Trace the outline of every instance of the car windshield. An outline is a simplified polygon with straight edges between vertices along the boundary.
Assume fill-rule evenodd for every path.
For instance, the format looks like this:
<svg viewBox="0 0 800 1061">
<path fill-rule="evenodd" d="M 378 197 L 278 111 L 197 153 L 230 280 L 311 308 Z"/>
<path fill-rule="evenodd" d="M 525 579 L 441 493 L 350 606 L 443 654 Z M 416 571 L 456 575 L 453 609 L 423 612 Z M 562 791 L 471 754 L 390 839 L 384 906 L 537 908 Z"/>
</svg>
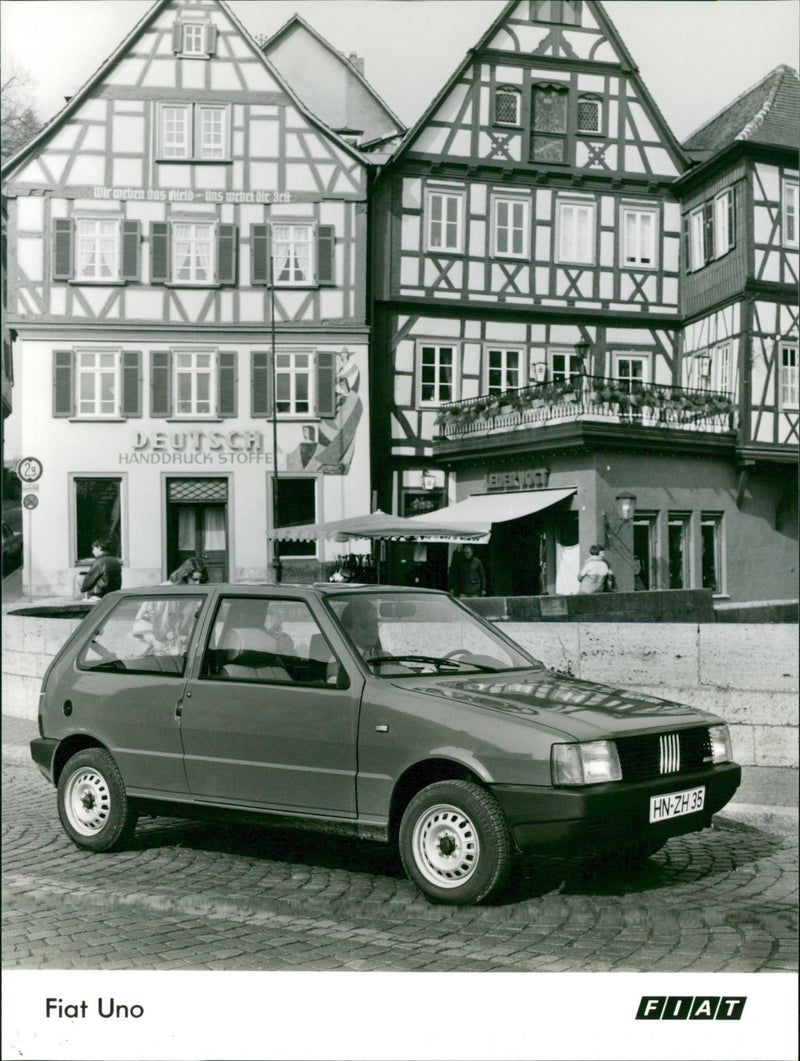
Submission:
<svg viewBox="0 0 800 1061">
<path fill-rule="evenodd" d="M 365 664 L 378 676 L 385 677 L 419 674 L 462 674 L 536 667 L 541 668 L 542 664 L 519 648 L 506 642 L 500 635 L 446 595 L 387 592 L 376 592 L 331 596 L 328 601 L 342 628 Z"/>
</svg>

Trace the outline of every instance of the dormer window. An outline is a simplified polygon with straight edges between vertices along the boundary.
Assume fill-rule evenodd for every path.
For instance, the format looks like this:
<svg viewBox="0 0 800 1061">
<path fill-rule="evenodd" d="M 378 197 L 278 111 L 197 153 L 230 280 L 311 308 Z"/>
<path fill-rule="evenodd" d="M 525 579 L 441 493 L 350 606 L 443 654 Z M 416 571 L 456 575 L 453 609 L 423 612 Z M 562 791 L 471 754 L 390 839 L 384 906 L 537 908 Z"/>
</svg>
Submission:
<svg viewBox="0 0 800 1061">
<path fill-rule="evenodd" d="M 517 89 L 507 86 L 499 86 L 496 90 L 495 95 L 494 118 L 495 124 L 513 126 L 518 126 L 520 119 L 520 94 Z"/>
<path fill-rule="evenodd" d="M 537 22 L 581 26 L 581 0 L 531 0 L 531 20 Z"/>
<path fill-rule="evenodd" d="M 173 24 L 172 37 L 172 51 L 181 57 L 208 58 L 216 52 L 217 27 L 210 23 L 182 19 Z"/>
</svg>

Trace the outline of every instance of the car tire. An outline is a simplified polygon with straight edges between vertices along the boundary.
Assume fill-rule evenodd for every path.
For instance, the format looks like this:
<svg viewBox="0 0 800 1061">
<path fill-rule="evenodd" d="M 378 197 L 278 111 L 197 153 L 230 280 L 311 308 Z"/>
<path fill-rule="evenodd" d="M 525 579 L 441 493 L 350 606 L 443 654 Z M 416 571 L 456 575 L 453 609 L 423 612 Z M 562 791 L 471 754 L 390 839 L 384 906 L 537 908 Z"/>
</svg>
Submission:
<svg viewBox="0 0 800 1061">
<path fill-rule="evenodd" d="M 59 815 L 63 828 L 78 847 L 97 852 L 109 851 L 121 847 L 132 834 L 136 824 L 137 812 L 129 799 L 116 763 L 110 753 L 100 748 L 90 748 L 77 753 L 68 760 L 59 778 L 57 799 Z"/>
<path fill-rule="evenodd" d="M 499 805 L 491 794 L 475 783 L 458 780 L 435 782 L 417 793 L 410 801 L 402 817 L 399 833 L 399 852 L 406 873 L 430 901 L 438 903 L 473 905 L 485 900 L 498 890 L 508 873 L 512 854 L 509 832 Z"/>
</svg>

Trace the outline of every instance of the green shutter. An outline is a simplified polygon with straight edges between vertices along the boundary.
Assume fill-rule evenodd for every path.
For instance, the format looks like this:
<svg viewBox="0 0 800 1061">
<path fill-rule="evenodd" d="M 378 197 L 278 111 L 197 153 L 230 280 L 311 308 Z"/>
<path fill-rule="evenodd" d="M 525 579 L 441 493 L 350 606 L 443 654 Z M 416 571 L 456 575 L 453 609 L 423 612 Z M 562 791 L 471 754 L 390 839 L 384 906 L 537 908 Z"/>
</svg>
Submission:
<svg viewBox="0 0 800 1061">
<path fill-rule="evenodd" d="M 212 24 L 206 27 L 206 50 L 209 56 L 215 54 L 217 43 L 217 26 Z"/>
<path fill-rule="evenodd" d="M 142 353 L 138 351 L 122 351 L 122 391 L 121 410 L 122 416 L 130 418 L 138 418 L 142 416 Z"/>
<path fill-rule="evenodd" d="M 127 220 L 122 222 L 122 280 L 127 281 L 138 281 L 140 277 L 139 267 L 140 229 L 140 221 Z"/>
<path fill-rule="evenodd" d="M 335 394 L 336 370 L 336 354 L 331 352 L 319 352 L 316 357 L 317 409 L 317 415 L 321 417 L 333 417 L 336 411 Z"/>
<path fill-rule="evenodd" d="M 218 364 L 218 403 L 217 414 L 221 417 L 235 417 L 237 412 L 236 391 L 236 352 L 231 352 L 219 353 Z"/>
<path fill-rule="evenodd" d="M 334 226 L 320 225 L 318 229 L 317 240 L 317 256 L 318 264 L 317 273 L 319 285 L 335 285 L 335 245 L 336 239 Z"/>
<path fill-rule="evenodd" d="M 683 239 L 684 269 L 687 274 L 693 269 L 693 265 L 691 257 L 691 247 L 690 224 L 688 215 L 683 218 Z"/>
<path fill-rule="evenodd" d="M 251 228 L 251 284 L 256 285 L 268 285 L 270 280 L 269 259 L 270 226 L 266 224 L 254 224 Z"/>
<path fill-rule="evenodd" d="M 728 201 L 728 227 L 729 245 L 732 249 L 736 244 L 736 230 L 735 226 L 736 220 L 735 202 L 736 194 L 736 186 L 731 186 Z"/>
<path fill-rule="evenodd" d="M 169 224 L 165 222 L 153 222 L 151 226 L 150 253 L 151 283 L 166 283 L 170 280 L 169 267 Z"/>
<path fill-rule="evenodd" d="M 218 228 L 217 247 L 217 275 L 219 284 L 235 285 L 236 281 L 237 265 L 237 226 L 230 224 L 220 224 Z"/>
<path fill-rule="evenodd" d="M 150 415 L 154 418 L 167 418 L 172 415 L 171 404 L 171 368 L 169 352 L 152 351 L 151 355 L 150 408 Z"/>
<path fill-rule="evenodd" d="M 253 351 L 251 357 L 251 414 L 253 418 L 267 418 L 273 416 L 272 403 L 273 378 L 272 373 L 272 359 L 270 353 L 263 351 Z"/>
<path fill-rule="evenodd" d="M 179 54 L 182 50 L 182 24 L 180 21 L 176 21 L 172 27 L 172 51 Z"/>
<path fill-rule="evenodd" d="M 73 383 L 74 363 L 73 352 L 68 350 L 53 352 L 53 417 L 72 417 L 74 413 L 74 387 Z"/>
<path fill-rule="evenodd" d="M 68 280 L 73 278 L 73 223 L 71 219 L 62 219 L 58 218 L 54 220 L 53 239 L 53 280 Z"/>
</svg>

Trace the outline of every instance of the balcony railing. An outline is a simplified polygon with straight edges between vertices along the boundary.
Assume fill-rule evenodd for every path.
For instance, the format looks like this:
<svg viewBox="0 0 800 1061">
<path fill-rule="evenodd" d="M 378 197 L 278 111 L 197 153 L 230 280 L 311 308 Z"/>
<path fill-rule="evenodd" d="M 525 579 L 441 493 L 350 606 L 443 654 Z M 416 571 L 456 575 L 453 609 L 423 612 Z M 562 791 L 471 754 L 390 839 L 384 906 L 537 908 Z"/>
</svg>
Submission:
<svg viewBox="0 0 800 1061">
<path fill-rule="evenodd" d="M 567 380 L 561 379 L 449 403 L 441 407 L 436 421 L 439 437 L 450 438 L 579 420 L 701 432 L 726 433 L 736 430 L 736 409 L 731 395 L 721 392 L 656 384 L 647 384 L 595 376 L 578 377 Z"/>
</svg>

